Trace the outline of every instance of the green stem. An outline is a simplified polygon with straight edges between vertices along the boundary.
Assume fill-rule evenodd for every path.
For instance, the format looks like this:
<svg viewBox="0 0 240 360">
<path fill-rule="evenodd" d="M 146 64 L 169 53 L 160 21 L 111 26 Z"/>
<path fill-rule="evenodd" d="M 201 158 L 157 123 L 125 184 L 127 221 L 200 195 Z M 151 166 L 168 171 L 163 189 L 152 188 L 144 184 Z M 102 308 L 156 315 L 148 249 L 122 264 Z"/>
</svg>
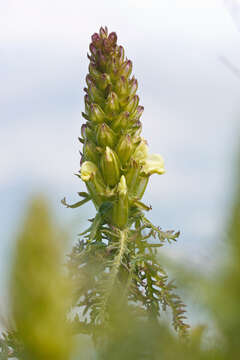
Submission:
<svg viewBox="0 0 240 360">
<path fill-rule="evenodd" d="M 123 257 L 126 251 L 127 246 L 128 234 L 128 230 L 126 229 L 124 230 L 119 230 L 120 234 L 119 241 L 119 250 L 113 261 L 113 263 L 110 272 L 111 270 L 106 288 L 106 289 L 101 306 L 101 310 L 99 316 L 100 321 L 104 321 L 106 309 L 107 306 L 110 298 L 113 292 L 114 287 L 119 271 L 120 265 L 121 267 Z"/>
</svg>

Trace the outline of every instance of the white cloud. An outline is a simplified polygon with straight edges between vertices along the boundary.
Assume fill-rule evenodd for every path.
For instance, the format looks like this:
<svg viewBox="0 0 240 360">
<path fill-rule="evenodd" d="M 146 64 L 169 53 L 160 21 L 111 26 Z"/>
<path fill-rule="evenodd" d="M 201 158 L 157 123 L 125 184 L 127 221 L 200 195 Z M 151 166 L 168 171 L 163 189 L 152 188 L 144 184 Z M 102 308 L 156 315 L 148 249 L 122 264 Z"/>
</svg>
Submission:
<svg viewBox="0 0 240 360">
<path fill-rule="evenodd" d="M 51 43 L 57 41 L 70 47 L 80 43 L 87 44 L 91 33 L 97 30 L 100 25 L 108 25 L 121 33 L 123 39 L 135 37 L 135 42 L 140 34 L 141 40 L 146 37 L 149 41 L 156 40 L 163 35 L 173 37 L 183 36 L 190 39 L 202 40 L 206 43 L 227 40 L 231 31 L 231 22 L 221 1 L 217 0 L 180 0 L 152 0 L 148 1 L 138 0 L 123 0 L 119 3 L 108 0 L 96 1 L 62 0 L 42 1 L 34 2 L 30 0 L 9 0 L 1 5 L 0 23 L 4 30 L 0 32 L 0 40 L 5 41 L 45 41 Z"/>
<path fill-rule="evenodd" d="M 79 164 L 79 160 L 77 138 L 79 131 L 77 119 L 78 119 L 78 114 L 58 114 L 59 124 L 55 121 L 51 123 L 51 117 L 43 119 L 42 117 L 36 116 L 31 123 L 21 123 L 5 129 L 1 132 L 0 138 L 1 146 L 4 151 L 5 156 L 1 156 L 0 161 L 0 166 L 1 170 L 0 177 L 0 184 L 5 185 L 14 181 L 30 178 L 37 183 L 46 183 L 53 185 L 59 182 L 69 184 L 72 180 L 72 173 L 78 170 Z M 65 122 L 61 120 L 61 116 L 65 116 L 64 117 Z"/>
</svg>

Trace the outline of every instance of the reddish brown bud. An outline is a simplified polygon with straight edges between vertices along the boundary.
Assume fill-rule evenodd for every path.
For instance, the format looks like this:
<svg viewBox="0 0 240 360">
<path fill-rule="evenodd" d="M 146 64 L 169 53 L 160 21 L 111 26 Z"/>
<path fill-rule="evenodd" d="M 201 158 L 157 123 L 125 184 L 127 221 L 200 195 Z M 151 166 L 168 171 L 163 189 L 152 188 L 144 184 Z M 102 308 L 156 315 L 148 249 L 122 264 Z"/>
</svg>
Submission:
<svg viewBox="0 0 240 360">
<path fill-rule="evenodd" d="M 128 60 L 124 62 L 120 70 L 121 75 L 125 76 L 127 79 L 131 73 L 132 69 L 132 62 L 129 60 Z"/>
<path fill-rule="evenodd" d="M 97 52 L 97 48 L 95 47 L 93 43 L 91 43 L 89 47 L 91 53 L 95 56 L 96 56 Z"/>
<path fill-rule="evenodd" d="M 98 33 L 94 33 L 91 38 L 93 43 L 95 43 L 95 44 L 100 41 L 100 37 Z"/>
<path fill-rule="evenodd" d="M 117 34 L 115 32 L 111 32 L 108 37 L 108 38 L 111 43 L 111 44 L 115 44 L 117 41 Z"/>
<path fill-rule="evenodd" d="M 103 45 L 105 49 L 106 47 L 106 49 L 111 47 L 111 43 L 110 42 L 107 38 L 103 40 Z"/>
<path fill-rule="evenodd" d="M 134 77 L 130 80 L 129 85 L 129 96 L 131 96 L 135 95 L 136 92 L 138 88 L 138 83 L 137 79 L 135 79 Z"/>
<path fill-rule="evenodd" d="M 135 121 L 139 120 L 144 110 L 144 107 L 142 106 L 137 106 L 136 110 L 135 111 L 132 115 L 131 118 L 135 120 Z"/>
<path fill-rule="evenodd" d="M 138 95 L 134 95 L 127 105 L 126 107 L 126 111 L 130 112 L 134 112 L 136 109 L 138 105 L 139 99 Z"/>
<path fill-rule="evenodd" d="M 106 101 L 106 108 L 105 106 L 106 111 L 115 112 L 117 112 L 119 109 L 119 103 L 117 94 L 113 92 L 110 92 Z"/>
<path fill-rule="evenodd" d="M 101 37 L 101 38 L 105 39 L 103 38 L 107 38 L 108 32 L 108 30 L 106 26 L 104 27 L 105 28 L 101 27 L 99 32 Z"/>
<path fill-rule="evenodd" d="M 124 48 L 121 46 L 118 47 L 118 52 L 120 66 L 124 61 Z"/>
<path fill-rule="evenodd" d="M 86 77 L 86 82 L 88 86 L 94 85 L 93 79 L 89 73 Z"/>
</svg>

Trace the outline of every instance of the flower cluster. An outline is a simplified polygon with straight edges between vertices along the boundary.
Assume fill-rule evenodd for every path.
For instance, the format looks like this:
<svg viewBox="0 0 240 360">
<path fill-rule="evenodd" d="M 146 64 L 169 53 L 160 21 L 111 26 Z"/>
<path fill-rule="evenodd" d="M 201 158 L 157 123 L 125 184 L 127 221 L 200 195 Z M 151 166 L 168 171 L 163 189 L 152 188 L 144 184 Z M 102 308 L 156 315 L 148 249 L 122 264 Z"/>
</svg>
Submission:
<svg viewBox="0 0 240 360">
<path fill-rule="evenodd" d="M 127 223 L 130 206 L 136 206 L 143 196 L 150 176 L 155 173 L 161 174 L 165 172 L 163 158 L 156 154 L 149 155 L 147 143 L 141 136 L 142 125 L 140 119 L 144 109 L 139 103 L 139 97 L 136 93 L 138 88 L 138 83 L 134 76 L 131 76 L 132 70 L 132 62 L 125 57 L 123 47 L 117 45 L 117 36 L 115 32 L 108 34 L 107 28 L 101 28 L 99 34 L 95 33 L 92 37 L 89 59 L 90 59 L 89 72 L 86 78 L 87 87 L 85 89 L 85 111 L 82 115 L 87 120 L 81 129 L 82 136 L 80 140 L 83 144 L 83 150 L 80 173 L 81 178 L 86 184 L 89 193 L 97 209 L 106 201 L 112 201 L 113 207 L 111 222 L 119 228 L 123 228 Z"/>
</svg>

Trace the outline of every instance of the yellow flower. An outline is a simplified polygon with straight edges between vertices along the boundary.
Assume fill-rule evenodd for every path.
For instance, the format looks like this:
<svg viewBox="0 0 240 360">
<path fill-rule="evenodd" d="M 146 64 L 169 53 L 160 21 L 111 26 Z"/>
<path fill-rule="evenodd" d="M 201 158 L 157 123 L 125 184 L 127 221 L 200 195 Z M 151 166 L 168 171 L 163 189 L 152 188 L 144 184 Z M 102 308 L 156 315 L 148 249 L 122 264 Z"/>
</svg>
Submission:
<svg viewBox="0 0 240 360">
<path fill-rule="evenodd" d="M 81 169 L 81 179 L 84 181 L 88 181 L 96 175 L 97 170 L 98 170 L 96 166 L 93 162 L 89 161 L 86 161 L 82 164 Z"/>
<path fill-rule="evenodd" d="M 164 161 L 162 157 L 162 156 L 157 154 L 153 154 L 149 155 L 148 150 L 148 148 L 146 140 L 142 138 L 141 142 L 140 143 L 137 147 L 132 157 L 133 159 L 142 165 L 142 172 L 146 175 L 151 175 L 155 173 L 160 174 L 165 174 Z"/>
<path fill-rule="evenodd" d="M 148 155 L 148 149 L 147 142 L 143 137 L 140 143 L 137 147 L 132 157 L 133 159 L 134 160 L 141 163 L 142 161 L 143 163 Z"/>
<path fill-rule="evenodd" d="M 144 164 L 142 168 L 142 172 L 143 172 L 147 175 L 151 175 L 155 173 L 160 174 L 165 174 L 164 161 L 161 155 L 157 154 L 150 154 L 152 155 L 148 155 L 144 162 Z"/>
</svg>

